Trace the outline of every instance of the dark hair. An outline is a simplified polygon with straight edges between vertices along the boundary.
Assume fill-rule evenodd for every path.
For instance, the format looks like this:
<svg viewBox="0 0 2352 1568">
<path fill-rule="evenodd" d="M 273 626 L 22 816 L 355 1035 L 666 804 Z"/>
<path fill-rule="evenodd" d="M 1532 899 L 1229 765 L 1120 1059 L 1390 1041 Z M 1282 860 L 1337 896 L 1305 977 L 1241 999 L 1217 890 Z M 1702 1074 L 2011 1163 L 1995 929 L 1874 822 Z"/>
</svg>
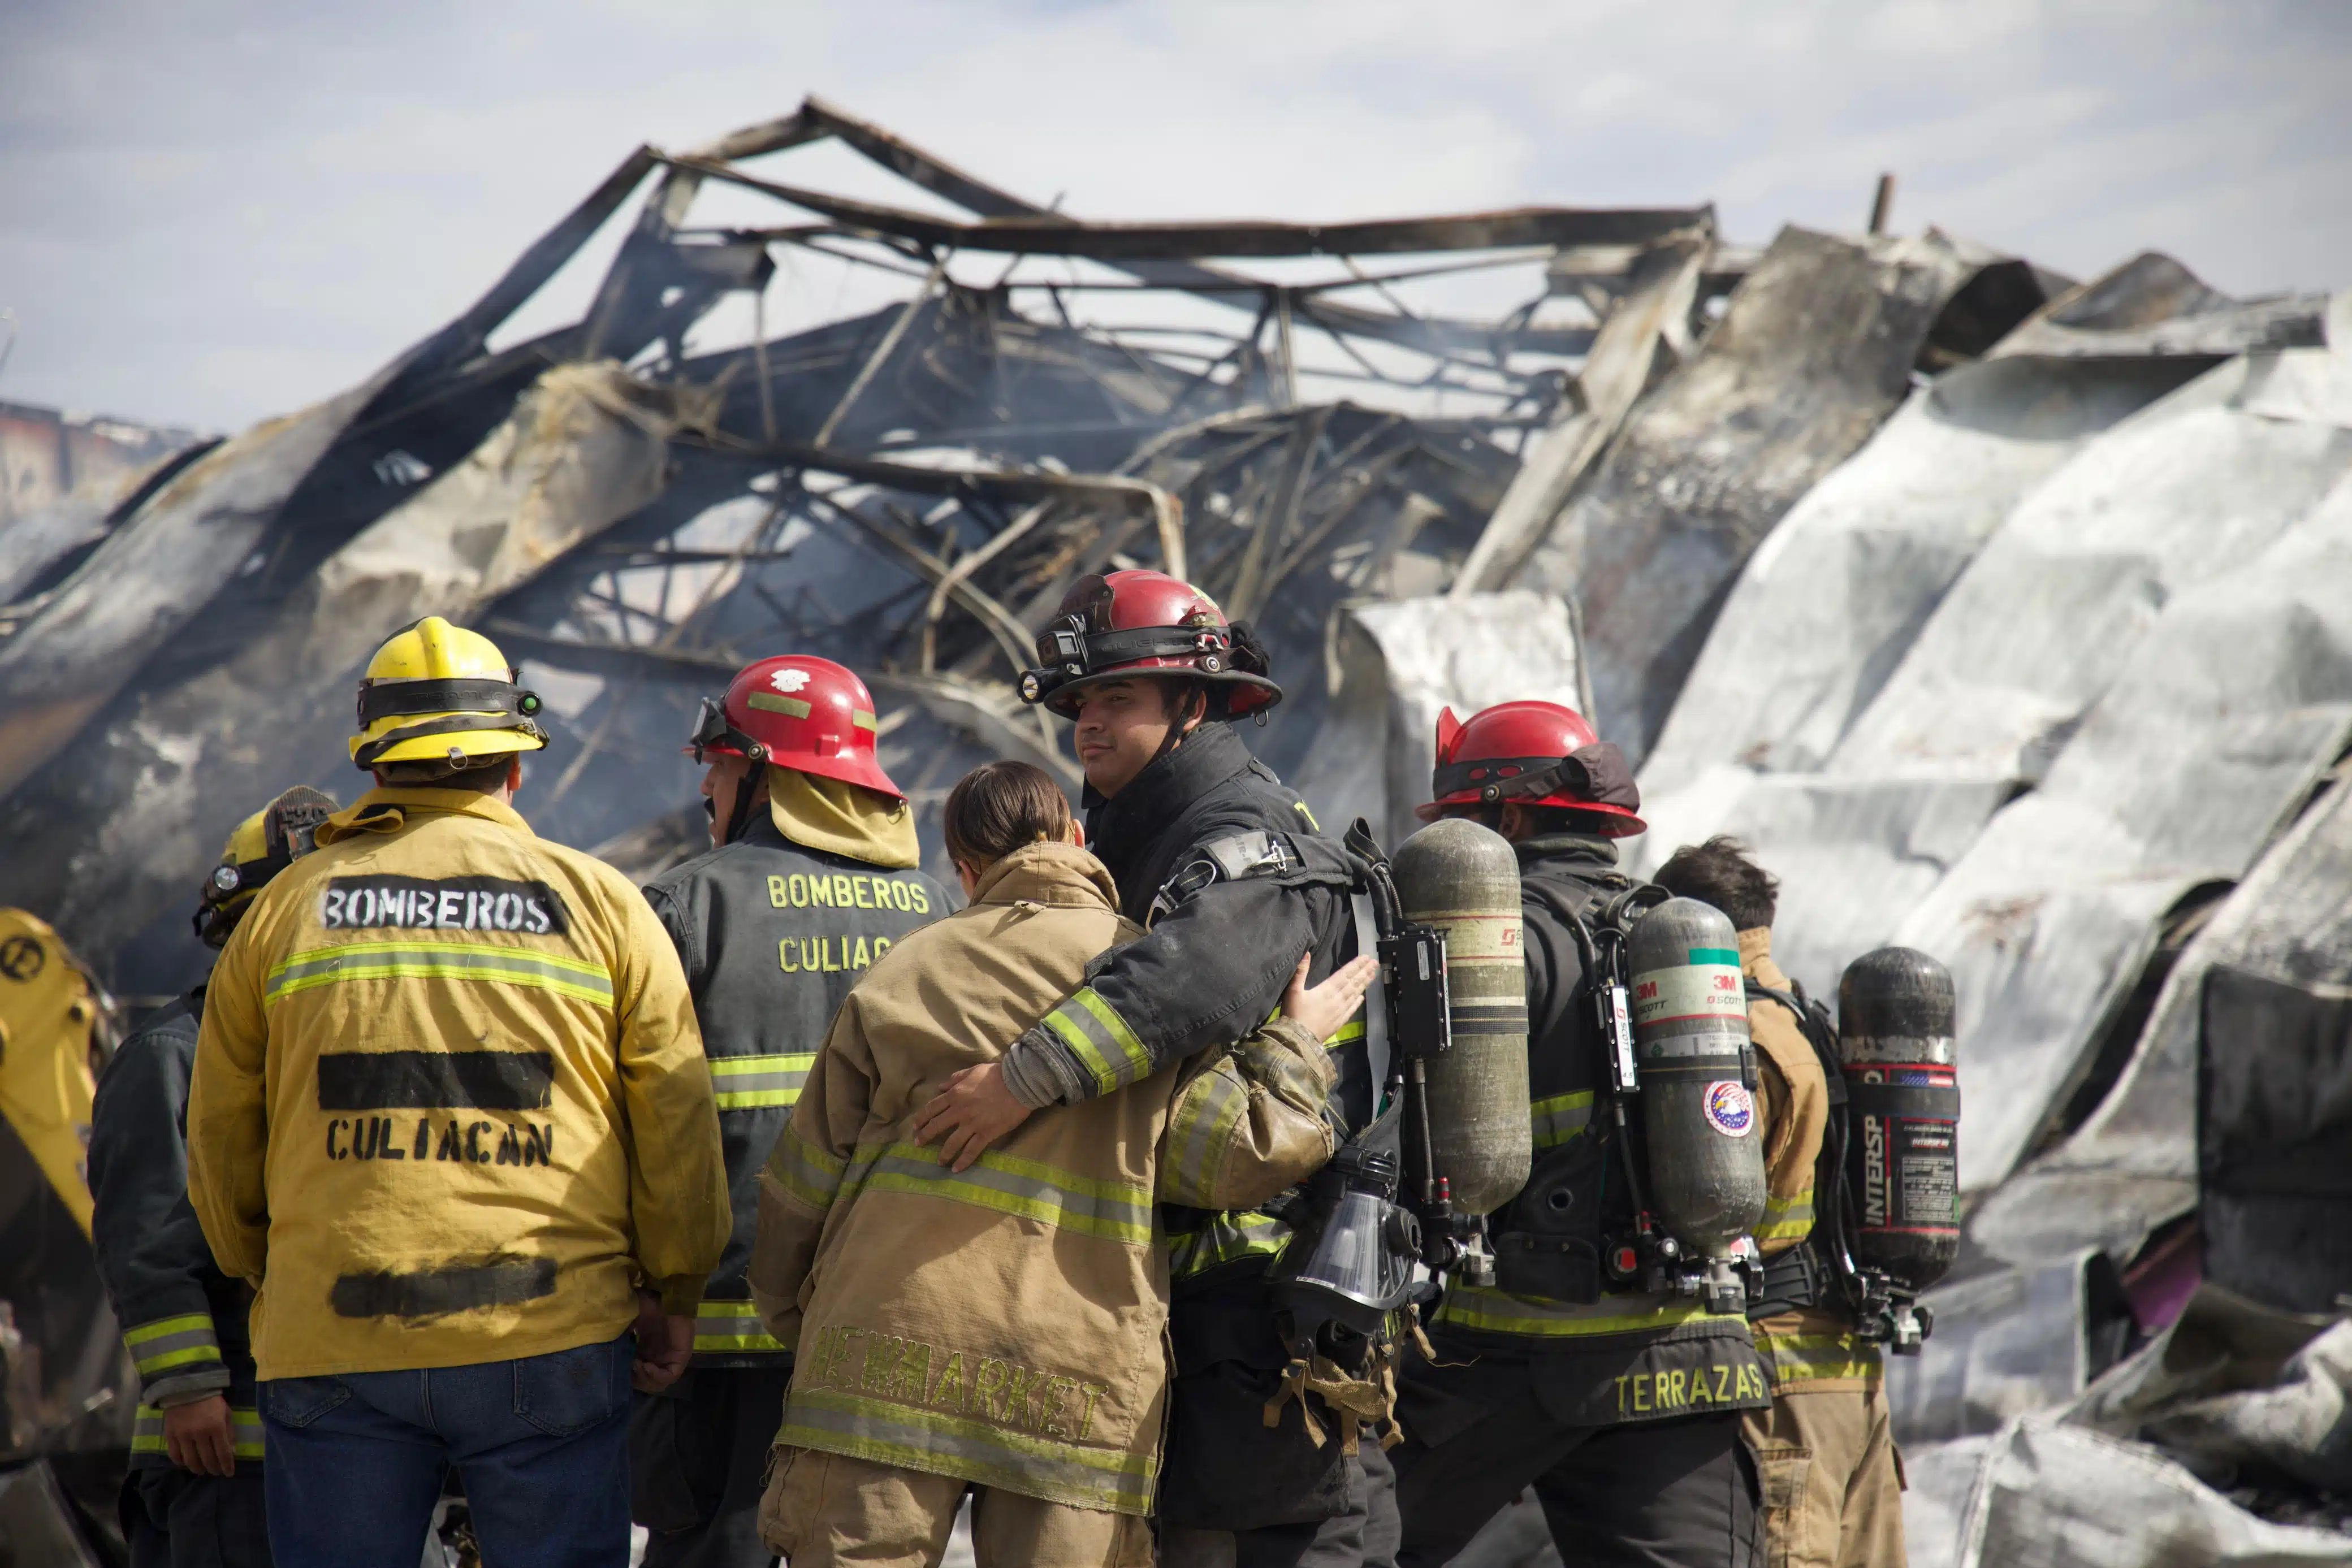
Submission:
<svg viewBox="0 0 2352 1568">
<path fill-rule="evenodd" d="M 1736 838 L 1719 834 L 1696 846 L 1681 846 L 1657 871 L 1652 880 L 1678 896 L 1692 898 L 1713 906 L 1727 916 L 1737 931 L 1770 927 L 1776 915 L 1778 880 L 1750 859 L 1746 845 Z"/>
<path fill-rule="evenodd" d="M 999 760 L 978 767 L 960 779 L 950 792 L 943 811 L 944 834 L 950 859 L 977 871 L 1021 847 L 1042 841 L 1066 841 L 1072 822 L 1071 808 L 1064 792 L 1044 770 L 1024 761 Z"/>
<path fill-rule="evenodd" d="M 383 785 L 398 788 L 420 788 L 493 793 L 504 786 L 511 765 L 519 753 L 503 753 L 480 765 L 456 770 L 440 758 L 378 763 L 373 770 Z"/>
</svg>

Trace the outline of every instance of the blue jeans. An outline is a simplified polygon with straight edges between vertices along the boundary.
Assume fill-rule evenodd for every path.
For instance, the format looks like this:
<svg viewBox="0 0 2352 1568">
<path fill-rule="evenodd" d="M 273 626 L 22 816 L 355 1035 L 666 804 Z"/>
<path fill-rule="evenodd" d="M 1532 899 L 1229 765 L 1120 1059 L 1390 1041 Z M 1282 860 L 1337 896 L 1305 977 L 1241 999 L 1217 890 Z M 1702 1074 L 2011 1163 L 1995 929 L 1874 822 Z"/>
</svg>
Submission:
<svg viewBox="0 0 2352 1568">
<path fill-rule="evenodd" d="M 271 1380 L 260 1384 L 269 1540 L 277 1568 L 416 1568 L 446 1468 L 454 1465 L 464 1484 L 474 1528 L 488 1568 L 623 1568 L 630 1552 L 627 1436 L 633 1341 L 626 1333 L 614 1342 L 513 1360 L 455 1367 Z"/>
</svg>

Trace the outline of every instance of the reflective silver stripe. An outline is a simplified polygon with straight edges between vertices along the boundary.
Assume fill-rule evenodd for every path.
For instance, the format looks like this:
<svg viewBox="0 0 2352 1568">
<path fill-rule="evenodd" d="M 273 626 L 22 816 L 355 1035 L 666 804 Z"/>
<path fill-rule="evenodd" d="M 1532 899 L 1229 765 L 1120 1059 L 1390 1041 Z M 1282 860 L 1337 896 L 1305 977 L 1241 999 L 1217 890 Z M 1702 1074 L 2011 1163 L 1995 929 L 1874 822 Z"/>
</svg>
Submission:
<svg viewBox="0 0 2352 1568">
<path fill-rule="evenodd" d="M 789 1194 L 822 1212 L 835 1200 L 844 1180 L 846 1163 L 803 1139 L 794 1124 L 788 1124 L 777 1144 L 768 1169 Z"/>
<path fill-rule="evenodd" d="M 263 1420 L 256 1407 L 231 1406 L 230 1411 L 233 1454 L 236 1459 L 261 1460 L 264 1457 Z M 159 1406 L 143 1404 L 136 1407 L 131 1451 L 134 1453 L 167 1454 L 163 1412 Z"/>
<path fill-rule="evenodd" d="M 1035 1437 L 959 1415 L 826 1389 L 803 1389 L 796 1385 L 788 1396 L 778 1444 L 846 1455 L 879 1464 L 948 1475 L 1075 1506 L 1135 1514 L 1148 1511 L 1156 1481 L 1157 1463 L 1153 1458 Z"/>
<path fill-rule="evenodd" d="M 754 1301 L 747 1300 L 705 1300 L 698 1303 L 693 1350 L 705 1354 L 783 1353 L 789 1349 L 768 1333 Z"/>
<path fill-rule="evenodd" d="M 1095 1083 L 1097 1094 L 1106 1094 L 1149 1075 L 1152 1068 L 1150 1055 L 1131 1029 L 1112 1007 L 1090 988 L 1083 988 L 1051 1010 L 1044 1021 L 1076 1057 L 1084 1074 Z"/>
<path fill-rule="evenodd" d="M 1815 1219 L 1812 1188 L 1810 1185 L 1801 1192 L 1785 1197 L 1774 1197 L 1768 1199 L 1764 1217 L 1751 1234 L 1758 1242 L 1801 1239 L 1811 1234 Z"/>
<path fill-rule="evenodd" d="M 712 1058 L 709 1061 L 717 1106 L 721 1111 L 795 1104 L 814 1059 L 814 1052 Z"/>
<path fill-rule="evenodd" d="M 389 977 L 422 977 L 507 983 L 547 989 L 606 1007 L 614 1005 L 612 977 L 602 966 L 534 949 L 475 942 L 385 942 L 352 944 L 294 954 L 268 971 L 264 1002 L 270 1005 L 297 991 L 345 981 Z"/>
<path fill-rule="evenodd" d="M 903 1142 L 858 1153 L 863 1187 L 945 1198 L 1139 1247 L 1150 1244 L 1153 1219 L 1150 1195 L 1140 1185 L 1087 1177 L 1047 1165 L 988 1151 L 971 1168 L 957 1174 L 940 1164 L 936 1149 Z"/>
<path fill-rule="evenodd" d="M 1561 1145 L 1584 1131 L 1591 1120 L 1596 1092 L 1588 1090 L 1550 1097 L 1534 1102 L 1530 1108 L 1534 1148 L 1543 1150 Z"/>
<path fill-rule="evenodd" d="M 124 1331 L 123 1339 L 142 1378 L 151 1379 L 166 1370 L 182 1369 L 221 1360 L 214 1322 L 208 1313 L 197 1312 L 151 1321 Z"/>
<path fill-rule="evenodd" d="M 1220 1069 L 1213 1069 L 1188 1085 L 1179 1099 L 1163 1145 L 1165 1151 L 1157 1185 L 1160 1200 L 1214 1208 L 1210 1188 L 1223 1160 L 1234 1129 L 1248 1105 L 1247 1090 Z"/>
<path fill-rule="evenodd" d="M 1498 1289 L 1456 1282 L 1449 1287 L 1435 1321 L 1442 1324 L 1486 1332 L 1545 1338 L 1576 1337 L 1657 1329 L 1699 1321 L 1745 1322 L 1744 1315 L 1708 1312 L 1701 1303 L 1668 1295 L 1609 1298 L 1589 1305 L 1573 1305 L 1507 1293 Z"/>
<path fill-rule="evenodd" d="M 1163 1239 L 1170 1251 L 1171 1279 L 1184 1279 L 1245 1258 L 1278 1256 L 1286 1246 L 1292 1231 L 1285 1222 L 1258 1211 L 1213 1213 L 1197 1230 L 1170 1234 Z"/>
</svg>

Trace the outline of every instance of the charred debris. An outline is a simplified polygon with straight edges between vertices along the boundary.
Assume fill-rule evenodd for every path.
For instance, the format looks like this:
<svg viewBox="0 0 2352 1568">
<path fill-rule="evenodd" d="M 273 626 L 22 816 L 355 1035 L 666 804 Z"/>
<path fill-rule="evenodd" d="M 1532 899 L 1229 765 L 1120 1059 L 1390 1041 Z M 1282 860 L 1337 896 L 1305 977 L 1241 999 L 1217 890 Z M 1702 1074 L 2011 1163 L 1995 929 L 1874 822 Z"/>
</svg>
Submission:
<svg viewBox="0 0 2352 1568">
<path fill-rule="evenodd" d="M 358 789 L 343 747 L 356 674 L 385 635 L 428 612 L 489 631 L 549 700 L 525 807 L 537 829 L 645 876 L 705 841 L 693 768 L 677 754 L 698 697 L 761 653 L 814 649 L 859 669 L 882 700 L 881 754 L 925 817 L 973 762 L 1021 756 L 1078 783 L 1064 735 L 1014 695 L 1034 632 L 1078 576 L 1138 564 L 1192 577 L 1270 643 L 1288 696 L 1249 742 L 1331 821 L 1411 831 L 1436 711 L 1531 695 L 1575 703 L 1637 764 L 1651 826 L 1631 869 L 1717 831 L 1739 833 L 1784 880 L 1775 956 L 1817 995 L 1857 953 L 1895 940 L 1936 953 L 1959 983 L 1968 1246 L 1925 1355 L 1890 1369 L 1889 1399 L 1910 1459 L 1915 1561 L 1992 1563 L 2009 1540 L 2198 1540 L 2220 1561 L 2276 1561 L 2279 1522 L 2352 1511 L 2343 1426 L 2344 1159 L 2352 811 L 2339 788 L 2352 737 L 2352 298 L 2230 299 L 2156 254 L 2081 283 L 1936 231 L 1857 235 L 1785 228 L 1761 248 L 1731 243 L 1708 205 L 1517 211 L 1338 223 L 1090 223 L 998 187 L 814 99 L 693 152 L 634 152 L 462 314 L 343 393 L 219 442 L 182 441 L 103 507 L 80 492 L 0 516 L 0 895 L 48 919 L 119 992 L 158 998 L 202 974 L 185 910 L 226 826 L 291 782 Z M 848 154 L 898 179 L 895 205 L 814 183 Z M 71 1425 L 13 1438 L 17 1457 L 105 1447 Z M 2346 1536 L 2296 1536 L 2301 1561 L 2352 1561 Z"/>
</svg>

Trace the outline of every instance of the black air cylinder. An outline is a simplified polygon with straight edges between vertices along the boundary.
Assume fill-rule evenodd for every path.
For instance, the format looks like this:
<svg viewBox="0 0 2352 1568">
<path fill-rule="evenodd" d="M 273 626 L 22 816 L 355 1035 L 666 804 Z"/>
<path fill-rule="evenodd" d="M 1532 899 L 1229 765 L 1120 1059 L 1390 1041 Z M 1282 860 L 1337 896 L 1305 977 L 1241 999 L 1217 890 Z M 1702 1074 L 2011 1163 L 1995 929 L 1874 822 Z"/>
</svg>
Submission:
<svg viewBox="0 0 2352 1568">
<path fill-rule="evenodd" d="M 1675 897 L 1639 917 L 1626 942 L 1651 1205 L 1666 1230 L 1695 1258 L 1722 1260 L 1762 1219 L 1768 1195 L 1754 1053 L 1736 936 L 1729 920 L 1712 906 L 1692 899 Z"/>
<path fill-rule="evenodd" d="M 1412 835 L 1392 856 L 1392 873 L 1405 920 L 1444 930 L 1451 1048 L 1427 1062 L 1425 1079 L 1434 1170 L 1449 1180 L 1453 1203 L 1463 1214 L 1486 1214 L 1509 1202 L 1527 1184 L 1532 1155 L 1527 1045 L 1528 1018 L 1518 865 L 1515 852 L 1502 836 L 1467 819 L 1441 819 Z"/>
<path fill-rule="evenodd" d="M 1890 946 L 1866 954 L 1849 966 L 1840 981 L 1840 1058 L 1851 1103 L 1846 1168 L 1853 1210 L 1855 1261 L 1916 1291 L 1932 1284 L 1950 1268 L 1958 1249 L 1957 1136 L 1960 1103 L 1956 1073 L 1954 985 L 1948 970 L 1934 957 L 1914 949 Z"/>
</svg>

